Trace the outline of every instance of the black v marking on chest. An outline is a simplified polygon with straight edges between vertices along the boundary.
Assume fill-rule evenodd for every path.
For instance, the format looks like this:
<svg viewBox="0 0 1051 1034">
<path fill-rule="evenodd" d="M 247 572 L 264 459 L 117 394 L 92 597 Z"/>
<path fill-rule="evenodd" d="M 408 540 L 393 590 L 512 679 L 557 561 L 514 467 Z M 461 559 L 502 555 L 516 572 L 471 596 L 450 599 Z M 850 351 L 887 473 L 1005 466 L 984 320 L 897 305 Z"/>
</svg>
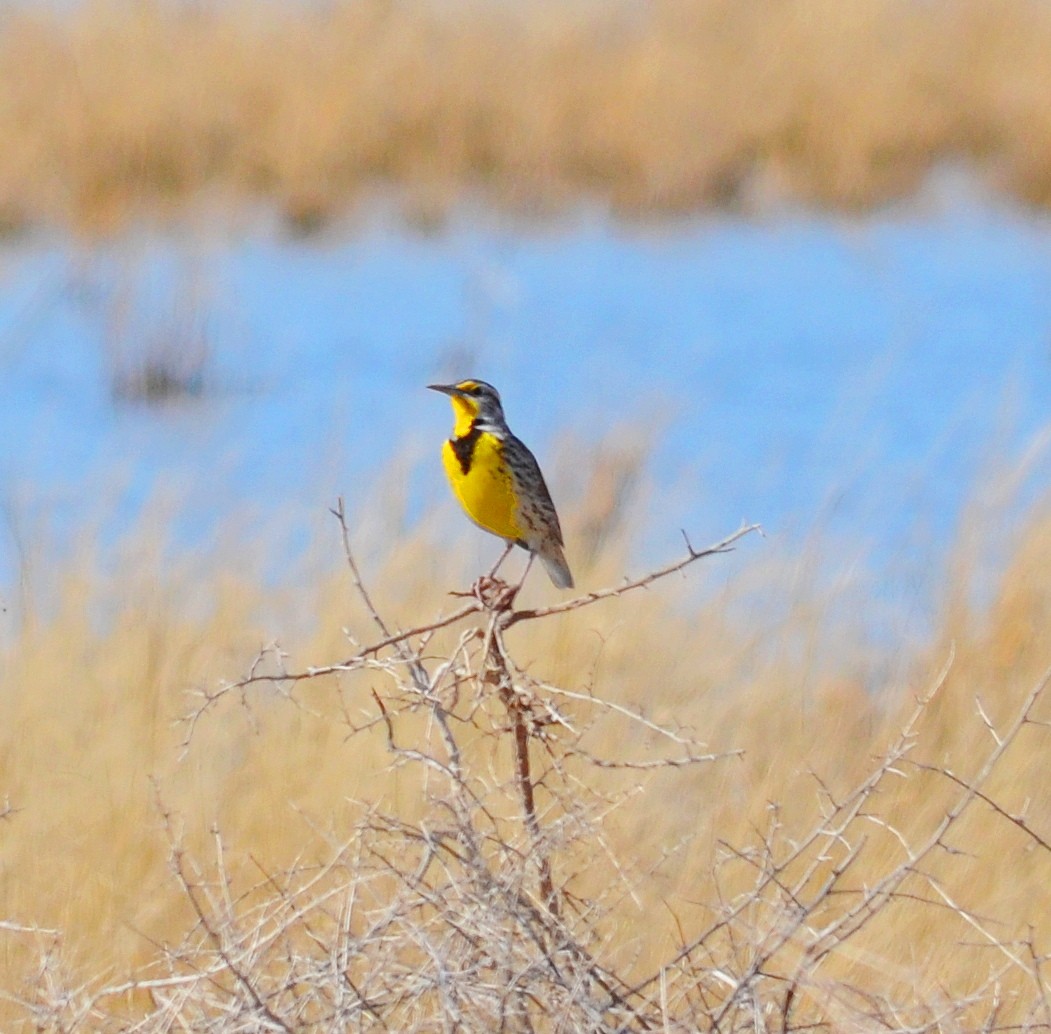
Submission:
<svg viewBox="0 0 1051 1034">
<path fill-rule="evenodd" d="M 472 427 L 467 434 L 457 438 L 451 438 L 449 441 L 464 476 L 470 471 L 476 446 L 481 435 L 481 430 L 477 427 Z"/>
</svg>

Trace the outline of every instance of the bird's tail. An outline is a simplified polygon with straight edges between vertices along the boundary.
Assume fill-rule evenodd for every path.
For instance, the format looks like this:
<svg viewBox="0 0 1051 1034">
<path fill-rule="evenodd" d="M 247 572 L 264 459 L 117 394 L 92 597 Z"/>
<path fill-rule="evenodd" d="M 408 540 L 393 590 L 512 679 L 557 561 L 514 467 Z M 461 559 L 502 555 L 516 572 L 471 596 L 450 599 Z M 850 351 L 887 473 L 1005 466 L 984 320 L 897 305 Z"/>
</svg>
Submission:
<svg viewBox="0 0 1051 1034">
<path fill-rule="evenodd" d="M 563 589 L 570 589 L 574 587 L 573 579 L 562 549 L 556 542 L 546 543 L 538 553 L 550 578 L 556 587 Z"/>
</svg>

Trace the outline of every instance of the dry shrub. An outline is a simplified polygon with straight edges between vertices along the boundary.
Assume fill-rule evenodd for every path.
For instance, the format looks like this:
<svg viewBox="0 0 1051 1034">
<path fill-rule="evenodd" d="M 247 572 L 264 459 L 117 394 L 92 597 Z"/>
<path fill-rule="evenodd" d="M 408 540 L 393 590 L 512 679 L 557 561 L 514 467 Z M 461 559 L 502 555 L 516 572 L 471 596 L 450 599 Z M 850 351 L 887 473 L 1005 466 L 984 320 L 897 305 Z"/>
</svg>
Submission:
<svg viewBox="0 0 1051 1034">
<path fill-rule="evenodd" d="M 796 600 L 773 622 L 748 601 L 785 591 L 762 571 L 759 545 L 729 556 L 683 557 L 690 579 L 669 576 L 635 589 L 622 578 L 635 458 L 604 457 L 568 533 L 602 544 L 576 574 L 597 592 L 558 602 L 535 574 L 512 606 L 499 588 L 455 599 L 444 592 L 461 575 L 450 539 L 428 522 L 376 554 L 377 531 L 355 526 L 374 595 L 366 597 L 355 566 L 282 595 L 207 570 L 179 570 L 138 548 L 101 592 L 96 577 L 68 580 L 57 609 L 14 630 L 4 657 L 0 790 L 9 800 L 1 828 L 0 945 L 5 1030 L 697 1030 L 1035 1029 L 1048 1024 L 1045 930 L 1051 872 L 1045 636 L 1051 519 L 1035 510 L 986 610 L 954 606 L 898 682 L 872 685 L 868 656 L 844 649 L 822 664 L 816 601 Z M 698 594 L 696 573 L 717 564 L 740 569 L 728 588 Z M 307 610 L 313 619 L 269 646 L 273 615 Z"/>
</svg>

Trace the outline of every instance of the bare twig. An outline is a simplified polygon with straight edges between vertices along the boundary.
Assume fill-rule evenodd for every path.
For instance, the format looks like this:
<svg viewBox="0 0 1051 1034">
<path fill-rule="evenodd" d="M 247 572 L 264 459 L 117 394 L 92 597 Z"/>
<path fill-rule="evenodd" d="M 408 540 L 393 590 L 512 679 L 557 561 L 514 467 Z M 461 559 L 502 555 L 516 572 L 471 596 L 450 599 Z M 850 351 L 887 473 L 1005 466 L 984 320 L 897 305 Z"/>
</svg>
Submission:
<svg viewBox="0 0 1051 1034">
<path fill-rule="evenodd" d="M 547 607 L 514 611 L 508 618 L 504 627 L 508 627 L 521 621 L 537 619 L 582 608 L 606 599 L 622 596 L 631 591 L 646 587 L 686 568 L 698 560 L 731 551 L 738 540 L 753 532 L 762 533 L 760 524 L 744 525 L 716 544 L 700 550 L 694 548 L 683 531 L 687 552 L 685 557 L 633 580 L 627 580 L 621 585 L 587 593 L 565 602 Z"/>
</svg>

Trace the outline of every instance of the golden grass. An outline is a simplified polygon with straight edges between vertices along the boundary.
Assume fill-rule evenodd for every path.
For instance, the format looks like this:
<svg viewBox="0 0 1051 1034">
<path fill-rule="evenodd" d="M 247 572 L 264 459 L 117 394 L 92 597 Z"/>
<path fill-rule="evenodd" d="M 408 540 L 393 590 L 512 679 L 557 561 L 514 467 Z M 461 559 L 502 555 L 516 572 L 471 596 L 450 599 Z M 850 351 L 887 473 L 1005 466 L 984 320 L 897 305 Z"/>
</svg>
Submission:
<svg viewBox="0 0 1051 1034">
<path fill-rule="evenodd" d="M 326 860 L 365 801 L 410 820 L 423 809 L 419 775 L 392 765 L 382 728 L 348 738 L 343 715 L 374 713 L 370 688 L 385 692 L 382 676 L 308 681 L 297 694 L 298 705 L 264 689 L 227 697 L 198 723 L 184 756 L 185 727 L 172 723 L 193 706 L 187 691 L 241 675 L 261 644 L 279 636 L 297 668 L 341 659 L 352 652 L 342 628 L 366 640 L 370 627 L 345 571 L 281 593 L 235 575 L 148 562 L 138 546 L 127 569 L 104 582 L 89 570 L 67 578 L 49 615 L 29 613 L 3 655 L 0 789 L 14 810 L 0 826 L 0 921 L 61 931 L 57 949 L 48 935 L 0 928 L 0 990 L 17 999 L 41 982 L 39 954 L 54 951 L 69 982 L 117 982 L 158 956 L 158 945 L 178 941 L 193 921 L 186 897 L 172 878 L 163 813 L 170 813 L 191 856 L 207 858 L 218 830 L 230 870 L 245 877 Z M 580 773 L 607 793 L 639 787 L 603 823 L 609 855 L 587 845 L 560 859 L 560 879 L 585 896 L 615 881 L 612 859 L 637 873 L 633 893 L 600 923 L 609 953 L 639 975 L 648 973 L 709 920 L 717 893 L 730 896 L 756 879 L 753 867 L 718 861 L 728 843 L 742 850 L 801 837 L 820 817 L 820 807 L 864 779 L 951 654 L 955 655 L 943 688 L 919 720 L 914 758 L 969 779 L 994 743 L 975 701 L 1001 731 L 1051 661 L 1046 629 L 1051 602 L 1051 518 L 1043 508 L 1032 515 L 987 611 L 966 607 L 966 585 L 951 587 L 945 619 L 926 647 L 894 665 L 906 678 L 866 687 L 875 667 L 868 651 L 838 622 L 836 650 L 822 657 L 827 630 L 821 615 L 838 601 L 810 599 L 794 577 L 788 621 L 742 616 L 750 599 L 782 596 L 790 590 L 764 566 L 761 543 L 703 563 L 734 569 L 733 587 L 706 599 L 695 592 L 703 571 L 682 582 L 508 632 L 516 659 L 538 677 L 644 711 L 651 720 L 696 730 L 714 751 L 743 750 L 741 757 L 682 771 Z M 943 995 L 962 1000 L 1005 961 L 955 910 L 903 900 L 886 909 L 822 969 L 823 979 L 931 1005 Z M 978 801 L 952 832 L 956 853 L 937 851 L 928 867 L 948 895 L 1016 953 L 1051 951 L 1043 921 L 1051 906 L 1051 853 L 1006 817 Z M 380 553 L 363 544 L 378 607 L 404 626 L 451 607 L 445 591 L 463 577 L 463 563 L 422 526 Z M 942 817 L 959 790 L 945 776 L 907 767 L 872 800 L 872 823 L 854 881 L 874 880 L 903 856 L 899 834 L 913 844 Z M 568 520 L 575 556 L 596 555 L 576 572 L 586 589 L 619 580 L 627 550 L 622 475 L 600 463 L 594 488 Z M 984 789 L 1000 807 L 1051 840 L 1047 729 L 1025 728 Z M 588 748 L 606 757 L 647 757 L 657 744 L 609 714 L 588 732 Z M 482 739 L 467 748 L 478 765 L 503 764 Z M 534 577 L 523 604 L 551 600 L 549 586 Z M 1001 990 L 1024 989 L 1023 975 L 1008 965 Z M 451 632 L 428 649 L 436 657 L 456 641 Z M 27 1012 L 8 1002 L 4 1028 Z M 1001 1020 L 1024 1015 L 1025 1005 L 1005 1008 Z M 283 634 L 282 611 L 300 631 Z"/>
<path fill-rule="evenodd" d="M 337 0 L 336 4 L 183 4 L 152 0 L 131 4 L 99 0 L 47 11 L 8 9 L 0 20 L 0 215 L 9 227 L 46 219 L 93 227 L 195 196 L 273 201 L 301 229 L 311 228 L 378 186 L 397 187 L 410 214 L 427 225 L 472 188 L 511 208 L 537 213 L 589 195 L 631 213 L 659 213 L 783 198 L 847 207 L 870 206 L 910 191 L 936 162 L 964 158 L 1018 197 L 1041 205 L 1051 201 L 1051 12 L 1041 0 L 917 3 L 912 0 L 662 0 L 651 3 L 510 4 L 468 0 L 451 8 L 424 0 Z"/>
</svg>

